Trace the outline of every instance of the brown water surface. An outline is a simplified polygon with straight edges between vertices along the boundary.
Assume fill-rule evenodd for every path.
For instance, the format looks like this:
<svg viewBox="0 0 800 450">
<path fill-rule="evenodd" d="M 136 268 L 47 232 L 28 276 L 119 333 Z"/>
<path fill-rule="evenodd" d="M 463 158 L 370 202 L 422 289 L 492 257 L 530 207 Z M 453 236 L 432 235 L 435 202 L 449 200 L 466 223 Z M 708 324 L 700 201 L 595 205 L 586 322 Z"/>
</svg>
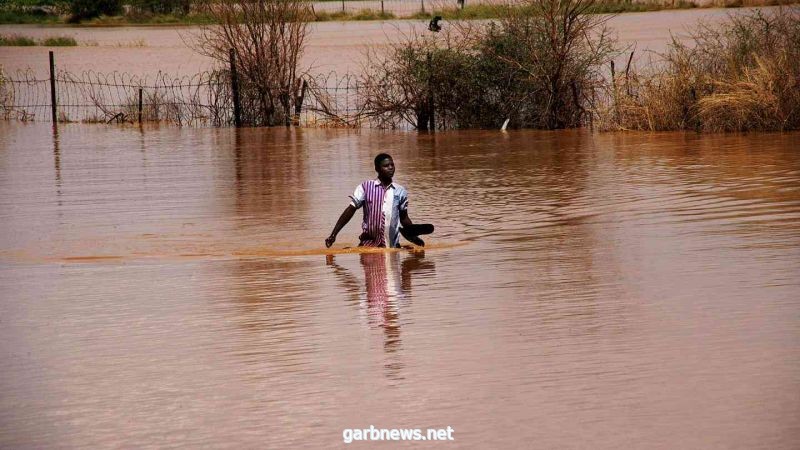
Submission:
<svg viewBox="0 0 800 450">
<path fill-rule="evenodd" d="M 105 73 L 122 72 L 140 76 L 152 76 L 159 72 L 177 76 L 190 75 L 213 68 L 214 61 L 191 50 L 199 32 L 198 27 L 81 27 L 26 25 L 0 25 L 0 34 L 19 34 L 40 40 L 52 36 L 70 36 L 77 40 L 80 46 L 55 48 L 39 47 L 0 47 L 0 64 L 8 73 L 29 69 L 43 80 L 49 76 L 48 50 L 55 50 L 57 68 L 74 73 L 89 71 Z M 414 33 L 427 33 L 428 20 L 408 20 L 352 22 L 324 22 L 311 24 L 301 65 L 313 75 L 326 74 L 331 71 L 361 73 L 365 50 L 379 50 Z M 619 39 L 620 47 L 635 51 L 635 61 L 645 66 L 654 55 L 647 52 L 663 52 L 673 36 L 679 39 L 686 38 L 688 30 L 701 21 L 711 24 L 724 20 L 728 15 L 746 13 L 750 8 L 735 9 L 700 9 L 621 14 L 610 19 L 608 25 Z M 627 63 L 627 51 L 617 59 L 621 68 Z M 329 6 L 339 6 L 334 2 L 329 2 Z M 444 27 L 454 26 L 445 21 Z"/>
<path fill-rule="evenodd" d="M 340 130 L 192 129 L 63 125 L 55 135 L 47 125 L 0 124 L 0 448 L 192 447 L 237 448 L 335 447 L 341 445 L 343 428 L 454 428 L 454 448 L 796 448 L 800 442 L 800 172 L 799 135 L 591 134 L 585 131 L 450 132 L 431 135 Z M 425 252 L 361 253 L 343 248 L 354 244 L 359 220 L 349 223 L 330 252 L 322 244 L 356 184 L 372 176 L 371 159 L 378 150 L 393 153 L 398 167 L 396 181 L 409 188 L 412 219 L 437 225 Z"/>
</svg>

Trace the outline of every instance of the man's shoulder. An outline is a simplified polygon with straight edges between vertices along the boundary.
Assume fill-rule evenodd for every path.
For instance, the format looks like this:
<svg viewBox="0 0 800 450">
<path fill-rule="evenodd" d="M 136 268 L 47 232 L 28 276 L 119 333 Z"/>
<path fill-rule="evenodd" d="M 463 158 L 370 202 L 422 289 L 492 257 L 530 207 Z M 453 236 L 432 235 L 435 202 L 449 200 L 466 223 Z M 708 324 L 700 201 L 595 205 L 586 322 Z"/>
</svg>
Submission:
<svg viewBox="0 0 800 450">
<path fill-rule="evenodd" d="M 406 193 L 407 192 L 405 187 L 399 184 L 400 183 L 392 182 L 393 185 L 398 192 Z"/>
</svg>

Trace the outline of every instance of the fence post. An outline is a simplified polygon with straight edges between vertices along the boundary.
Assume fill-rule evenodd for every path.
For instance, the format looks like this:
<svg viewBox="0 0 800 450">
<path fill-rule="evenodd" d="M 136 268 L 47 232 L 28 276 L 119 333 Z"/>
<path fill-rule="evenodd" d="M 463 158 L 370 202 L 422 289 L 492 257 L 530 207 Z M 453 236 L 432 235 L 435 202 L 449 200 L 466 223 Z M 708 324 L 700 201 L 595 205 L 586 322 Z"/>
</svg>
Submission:
<svg viewBox="0 0 800 450">
<path fill-rule="evenodd" d="M 297 118 L 296 121 L 296 125 L 299 126 L 300 122 L 300 115 L 302 110 L 302 106 L 304 99 L 307 87 L 307 81 L 303 80 L 300 94 L 297 98 L 295 104 L 295 114 Z"/>
<path fill-rule="evenodd" d="M 629 78 L 629 72 L 632 61 L 633 55 L 634 57 L 634 52 L 632 51 L 629 58 L 625 71 L 625 75 L 626 91 L 628 96 L 631 96 L 631 92 Z"/>
<path fill-rule="evenodd" d="M 424 0 L 421 0 L 421 10 L 424 15 L 425 13 L 425 7 Z"/>
<path fill-rule="evenodd" d="M 143 89 L 139 87 L 138 92 L 138 122 L 141 126 L 142 122 L 142 118 L 143 100 Z"/>
<path fill-rule="evenodd" d="M 615 68 L 615 63 L 612 59 L 610 62 L 611 75 L 612 89 L 613 100 L 614 106 L 614 117 L 618 125 L 619 121 L 619 108 L 617 96 L 617 92 Z"/>
<path fill-rule="evenodd" d="M 234 111 L 234 124 L 237 128 L 241 126 L 240 108 L 240 104 L 238 80 L 235 57 L 235 52 L 232 48 L 229 50 L 230 60 L 231 84 L 233 97 Z"/>
<path fill-rule="evenodd" d="M 55 74 L 54 55 L 53 51 L 49 51 L 50 82 L 51 94 L 51 105 L 52 121 L 54 125 L 57 125 L 57 108 L 56 91 Z"/>
<path fill-rule="evenodd" d="M 345 2 L 346 1 L 342 0 L 342 11 L 344 14 L 345 10 Z"/>
<path fill-rule="evenodd" d="M 381 0 L 381 12 L 382 16 L 385 15 L 384 4 L 384 0 Z"/>
<path fill-rule="evenodd" d="M 429 118 L 429 128 L 431 132 L 435 132 L 435 119 L 434 115 L 435 111 L 434 106 L 434 100 L 432 78 L 433 80 L 433 73 L 432 56 L 430 52 L 428 52 L 427 57 L 427 61 L 429 74 L 428 83 L 428 96 Z"/>
</svg>

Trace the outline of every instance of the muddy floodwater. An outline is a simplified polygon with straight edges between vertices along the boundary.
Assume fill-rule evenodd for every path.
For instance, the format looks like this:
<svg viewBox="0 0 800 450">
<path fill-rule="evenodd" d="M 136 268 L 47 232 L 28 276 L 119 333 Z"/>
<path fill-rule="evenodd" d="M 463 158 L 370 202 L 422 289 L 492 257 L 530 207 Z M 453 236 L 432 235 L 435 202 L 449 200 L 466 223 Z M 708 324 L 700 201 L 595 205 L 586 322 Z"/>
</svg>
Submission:
<svg viewBox="0 0 800 450">
<path fill-rule="evenodd" d="M 159 72 L 177 76 L 191 75 L 214 67 L 214 61 L 192 50 L 196 46 L 199 27 L 80 27 L 24 25 L 0 25 L 0 34 L 18 34 L 40 40 L 52 36 L 71 36 L 79 43 L 78 47 L 0 47 L 0 65 L 8 73 L 30 69 L 36 76 L 44 79 L 49 76 L 48 51 L 54 50 L 56 67 L 72 73 L 91 71 L 104 73 L 119 72 L 142 76 L 152 76 Z M 302 67 L 312 75 L 336 73 L 361 73 L 367 49 L 380 52 L 388 46 L 416 33 L 426 34 L 428 20 L 325 22 L 310 24 L 306 47 L 302 59 Z M 608 24 L 619 41 L 620 47 L 628 49 L 618 58 L 619 67 L 625 67 L 630 50 L 635 50 L 634 62 L 642 66 L 647 65 L 654 56 L 651 52 L 663 52 L 672 38 L 682 39 L 687 37 L 689 29 L 701 22 L 712 24 L 726 19 L 728 15 L 746 13 L 750 8 L 734 9 L 701 9 L 622 14 L 609 19 Z M 447 21 L 443 21 L 445 28 L 455 26 Z"/>
<path fill-rule="evenodd" d="M 799 134 L 699 135 L 691 133 L 592 134 L 586 131 L 447 132 L 430 135 L 368 131 L 285 129 L 195 129 L 62 125 L 55 135 L 48 126 L 0 122 L 0 448 L 277 448 L 342 446 L 345 428 L 452 428 L 454 441 L 428 445 L 461 448 L 683 448 L 792 449 L 800 442 L 800 160 Z M 425 252 L 360 253 L 354 250 L 360 214 L 343 231 L 331 252 L 322 244 L 357 183 L 372 177 L 371 159 L 380 150 L 395 155 L 396 181 L 409 189 L 411 219 L 436 224 Z"/>
</svg>

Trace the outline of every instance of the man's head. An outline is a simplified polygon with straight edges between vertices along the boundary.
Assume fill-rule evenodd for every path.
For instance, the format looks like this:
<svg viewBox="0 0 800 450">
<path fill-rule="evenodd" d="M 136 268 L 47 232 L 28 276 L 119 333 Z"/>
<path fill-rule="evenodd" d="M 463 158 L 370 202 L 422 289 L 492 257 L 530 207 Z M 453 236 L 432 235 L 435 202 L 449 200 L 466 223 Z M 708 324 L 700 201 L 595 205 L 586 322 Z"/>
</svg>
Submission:
<svg viewBox="0 0 800 450">
<path fill-rule="evenodd" d="M 374 161 L 375 169 L 378 174 L 379 178 L 383 180 L 391 181 L 395 171 L 395 167 L 391 156 L 385 153 L 380 153 L 375 157 Z"/>
</svg>

